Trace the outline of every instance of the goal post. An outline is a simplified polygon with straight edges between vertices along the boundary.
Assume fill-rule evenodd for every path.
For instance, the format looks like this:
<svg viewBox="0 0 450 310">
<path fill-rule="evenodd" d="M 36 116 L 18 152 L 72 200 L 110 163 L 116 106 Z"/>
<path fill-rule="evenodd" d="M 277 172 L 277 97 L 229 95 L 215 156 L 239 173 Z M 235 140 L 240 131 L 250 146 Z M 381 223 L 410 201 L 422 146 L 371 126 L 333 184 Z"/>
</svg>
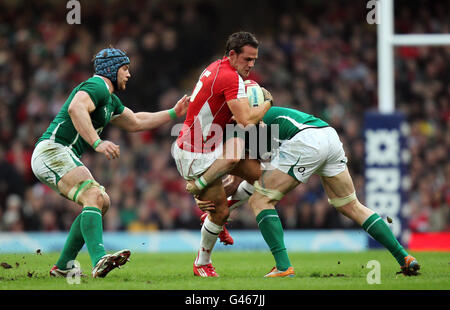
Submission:
<svg viewBox="0 0 450 310">
<path fill-rule="evenodd" d="M 394 64 L 394 54 L 393 52 L 394 46 L 431 46 L 450 45 L 450 34 L 395 34 L 394 29 L 394 0 L 378 0 L 377 15 L 377 31 L 378 43 L 377 47 L 378 61 L 378 109 L 380 113 L 393 113 L 395 110 L 395 95 Z"/>
<path fill-rule="evenodd" d="M 365 113 L 364 120 L 365 167 L 365 197 L 367 207 L 375 211 L 384 219 L 391 222 L 390 226 L 394 234 L 403 245 L 408 245 L 409 233 L 405 212 L 408 201 L 408 194 L 410 185 L 409 172 L 409 165 L 410 155 L 407 143 L 409 132 L 406 116 L 396 110 L 395 101 L 394 53 L 395 46 L 429 46 L 450 45 L 450 34 L 395 34 L 394 23 L 394 0 L 376 0 L 377 46 L 378 72 L 378 110 Z M 378 243 L 369 238 L 369 247 L 379 247 Z"/>
</svg>

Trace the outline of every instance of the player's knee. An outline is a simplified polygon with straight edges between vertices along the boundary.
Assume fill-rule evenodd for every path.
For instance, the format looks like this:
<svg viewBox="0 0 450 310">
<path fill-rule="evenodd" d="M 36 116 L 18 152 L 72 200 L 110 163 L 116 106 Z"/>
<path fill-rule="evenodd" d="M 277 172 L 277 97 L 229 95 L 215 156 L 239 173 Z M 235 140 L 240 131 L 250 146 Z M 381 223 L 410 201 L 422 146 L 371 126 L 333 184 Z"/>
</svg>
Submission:
<svg viewBox="0 0 450 310">
<path fill-rule="evenodd" d="M 106 193 L 105 193 L 100 190 L 96 190 L 95 193 L 96 204 L 102 211 L 103 214 L 104 212 L 104 210 L 107 205 L 109 202 L 109 197 L 107 197 Z"/>
<path fill-rule="evenodd" d="M 236 166 L 240 161 L 240 158 L 230 158 L 226 160 L 226 165 L 227 163 L 228 170 L 230 170 Z"/>
<path fill-rule="evenodd" d="M 102 199 L 103 199 L 102 211 L 102 215 L 105 215 L 109 209 L 111 204 L 110 198 L 108 194 L 105 192 L 101 195 L 103 195 Z"/>
<path fill-rule="evenodd" d="M 105 203 L 105 199 L 103 195 L 103 193 L 100 188 L 96 187 L 91 187 L 83 193 L 79 200 L 83 206 L 90 206 L 95 207 L 101 210 L 102 210 Z"/>
<path fill-rule="evenodd" d="M 252 195 L 249 200 L 250 205 L 256 206 L 261 205 L 269 205 L 273 206 L 275 205 L 282 199 L 283 195 L 280 191 L 272 189 L 266 189 L 260 186 L 258 182 L 255 182 L 255 191 Z"/>
</svg>

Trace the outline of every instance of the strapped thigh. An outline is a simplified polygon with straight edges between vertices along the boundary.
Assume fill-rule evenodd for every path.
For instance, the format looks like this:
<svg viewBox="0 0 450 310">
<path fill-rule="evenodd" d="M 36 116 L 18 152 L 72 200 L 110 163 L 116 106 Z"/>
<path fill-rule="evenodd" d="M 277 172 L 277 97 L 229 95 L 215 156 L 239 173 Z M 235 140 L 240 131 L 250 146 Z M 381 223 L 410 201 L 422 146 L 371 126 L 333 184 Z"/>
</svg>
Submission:
<svg viewBox="0 0 450 310">
<path fill-rule="evenodd" d="M 67 198 L 79 204 L 78 200 L 81 195 L 87 190 L 93 187 L 98 187 L 103 195 L 105 192 L 105 188 L 102 186 L 97 182 L 94 180 L 90 179 L 81 182 L 74 186 L 68 193 Z"/>
<path fill-rule="evenodd" d="M 263 195 L 268 197 L 270 200 L 274 200 L 278 201 L 282 199 L 284 195 L 283 193 L 277 190 L 273 189 L 268 189 L 264 188 L 260 185 L 258 181 L 255 181 L 254 185 L 255 191 Z"/>
</svg>

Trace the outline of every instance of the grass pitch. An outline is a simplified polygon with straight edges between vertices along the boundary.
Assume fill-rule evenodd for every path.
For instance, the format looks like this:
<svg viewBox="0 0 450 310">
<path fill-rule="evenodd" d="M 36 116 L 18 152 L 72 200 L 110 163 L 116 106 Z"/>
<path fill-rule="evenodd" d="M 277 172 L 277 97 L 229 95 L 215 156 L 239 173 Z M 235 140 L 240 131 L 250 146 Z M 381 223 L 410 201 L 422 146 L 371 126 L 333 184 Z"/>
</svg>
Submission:
<svg viewBox="0 0 450 310">
<path fill-rule="evenodd" d="M 193 276 L 192 266 L 196 253 L 160 253 L 154 254 L 132 253 L 130 262 L 119 269 L 114 269 L 105 279 L 94 279 L 90 277 L 91 265 L 87 252 L 82 252 L 77 258 L 86 277 L 81 278 L 81 284 L 69 284 L 65 278 L 50 278 L 48 272 L 58 258 L 59 253 L 7 254 L 0 254 L 0 290 L 7 290 L 450 290 L 450 252 L 424 252 L 412 253 L 418 260 L 421 265 L 420 275 L 416 277 L 406 277 L 395 273 L 400 270 L 394 258 L 386 250 L 372 250 L 367 252 L 353 253 L 346 252 L 326 253 L 290 253 L 290 258 L 296 273 L 296 277 L 270 279 L 262 277 L 275 265 L 270 252 L 244 252 L 216 251 L 213 255 L 213 261 L 220 278 L 201 278 Z M 373 269 L 366 266 L 371 259 L 380 262 L 381 272 L 381 284 L 368 284 L 367 275 Z"/>
</svg>

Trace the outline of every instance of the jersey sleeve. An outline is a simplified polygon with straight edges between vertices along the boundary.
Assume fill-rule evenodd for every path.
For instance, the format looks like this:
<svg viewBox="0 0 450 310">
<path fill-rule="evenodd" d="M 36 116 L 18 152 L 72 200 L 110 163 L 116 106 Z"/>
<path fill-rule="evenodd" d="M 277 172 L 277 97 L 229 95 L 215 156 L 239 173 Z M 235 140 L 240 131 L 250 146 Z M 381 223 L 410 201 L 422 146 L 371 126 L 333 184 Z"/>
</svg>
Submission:
<svg viewBox="0 0 450 310">
<path fill-rule="evenodd" d="M 106 104 L 107 104 L 107 100 L 109 95 L 109 92 L 105 85 L 92 80 L 87 80 L 79 89 L 79 91 L 84 91 L 89 95 L 95 106 L 96 107 L 102 106 Z"/>
<path fill-rule="evenodd" d="M 120 99 L 117 95 L 113 94 L 112 95 L 112 99 L 114 107 L 113 116 L 112 114 L 112 119 L 116 118 L 118 116 L 123 113 L 123 112 L 125 108 Z"/>
<path fill-rule="evenodd" d="M 222 86 L 225 99 L 227 102 L 231 100 L 248 97 L 245 91 L 245 86 L 244 82 L 242 78 L 238 73 L 234 72 L 232 74 L 228 74 L 224 75 L 221 81 L 221 86 Z"/>
</svg>

